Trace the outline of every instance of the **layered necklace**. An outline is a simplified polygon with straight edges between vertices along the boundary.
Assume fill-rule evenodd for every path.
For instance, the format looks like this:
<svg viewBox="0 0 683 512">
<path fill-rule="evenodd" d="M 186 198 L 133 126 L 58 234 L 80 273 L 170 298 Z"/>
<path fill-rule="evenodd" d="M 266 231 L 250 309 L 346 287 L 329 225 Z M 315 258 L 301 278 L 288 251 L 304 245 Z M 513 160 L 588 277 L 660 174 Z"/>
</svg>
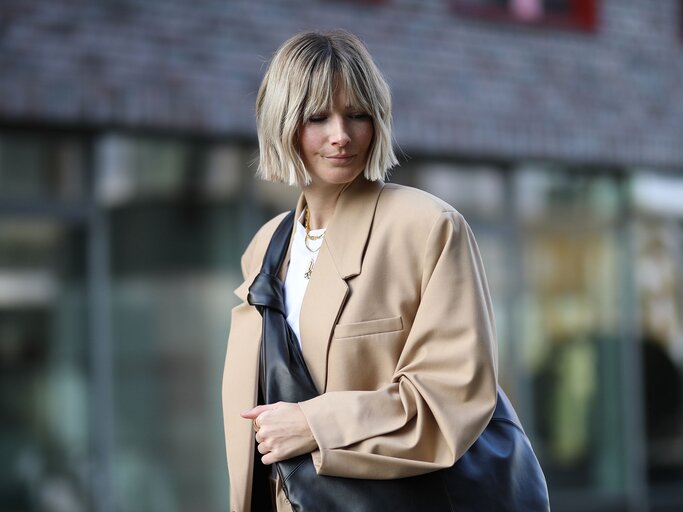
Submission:
<svg viewBox="0 0 683 512">
<path fill-rule="evenodd" d="M 310 245 L 309 246 L 309 241 L 316 241 L 324 238 L 325 232 L 318 235 L 310 235 L 310 214 L 308 206 L 306 206 L 304 217 L 305 238 L 304 242 L 306 247 L 308 251 L 314 254 L 318 252 L 322 244 L 319 245 L 316 249 L 312 249 Z M 308 268 L 304 275 L 305 279 L 310 279 L 315 261 L 315 257 L 312 256 L 309 263 Z"/>
</svg>

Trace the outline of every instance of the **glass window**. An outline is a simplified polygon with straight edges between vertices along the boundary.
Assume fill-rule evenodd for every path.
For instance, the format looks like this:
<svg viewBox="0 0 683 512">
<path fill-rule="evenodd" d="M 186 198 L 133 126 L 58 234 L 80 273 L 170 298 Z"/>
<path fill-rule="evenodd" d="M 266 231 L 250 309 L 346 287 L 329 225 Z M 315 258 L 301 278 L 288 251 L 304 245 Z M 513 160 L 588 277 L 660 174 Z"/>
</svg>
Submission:
<svg viewBox="0 0 683 512">
<path fill-rule="evenodd" d="M 674 174 L 662 174 L 642 170 L 631 181 L 631 191 L 638 216 L 636 227 L 636 267 L 641 324 L 640 351 L 642 355 L 648 478 L 654 487 L 672 483 L 678 485 L 683 478 L 683 204 L 681 200 L 683 189 L 683 178 Z M 683 505 L 683 499 L 679 499 L 676 504 Z"/>
<path fill-rule="evenodd" d="M 439 197 L 452 205 L 472 221 L 488 221 L 500 219 L 505 207 L 504 184 L 499 168 L 482 165 L 460 165 L 452 163 L 440 163 L 436 162 L 422 164 L 416 169 L 417 183 L 418 187 Z"/>
<path fill-rule="evenodd" d="M 515 299 L 514 294 L 514 281 L 511 277 L 510 269 L 514 267 L 514 245 L 509 243 L 509 239 L 505 234 L 501 235 L 499 231 L 488 229 L 486 225 L 475 224 L 473 228 L 484 264 L 486 275 L 493 304 L 497 335 L 499 364 L 498 371 L 499 382 L 508 396 L 516 406 L 519 405 L 519 397 L 517 393 L 515 352 L 517 348 L 515 344 L 513 320 L 510 316 Z"/>
<path fill-rule="evenodd" d="M 622 269 L 619 209 L 623 194 L 618 180 L 598 173 L 581 173 L 538 166 L 524 166 L 517 171 L 515 191 L 521 224 L 524 284 L 516 310 L 522 321 L 518 335 L 523 349 L 523 382 L 527 382 L 532 407 L 528 411 L 530 432 L 549 479 L 556 489 L 589 489 L 605 495 L 614 495 L 625 491 L 624 418 L 621 407 L 622 379 L 621 357 L 626 347 L 621 320 L 625 318 L 620 298 L 627 288 L 621 279 Z"/>
<path fill-rule="evenodd" d="M 245 227 L 264 215 L 250 200 L 248 157 L 241 147 L 183 140 L 110 134 L 97 140 L 94 149 L 96 209 L 86 208 L 82 158 L 70 152 L 85 145 L 63 138 L 4 136 L 0 142 L 0 203 L 19 207 L 10 211 L 13 217 L 0 219 L 0 405 L 4 415 L 0 427 L 0 503 L 13 510 L 92 510 L 92 500 L 103 501 L 101 494 L 92 495 L 91 485 L 111 487 L 119 511 L 146 510 L 225 510 L 229 496 L 222 427 L 221 380 L 231 307 L 238 301 L 232 292 L 241 282 L 239 258 L 251 234 Z M 105 428 L 93 420 L 95 401 L 91 354 L 105 339 L 92 339 L 94 321 L 112 331 L 100 335 L 111 340 L 111 356 L 100 353 L 99 364 L 113 369 L 113 404 L 103 404 L 103 410 L 113 408 L 113 426 Z M 86 275 L 89 237 L 94 235 L 110 249 L 108 254 L 97 253 L 96 264 L 110 282 L 106 301 L 89 301 L 85 293 L 92 289 Z M 99 225 L 51 220 L 73 207 L 83 212 L 76 220 L 103 219 Z M 114 435 L 111 468 L 101 468 L 102 457 L 110 428 Z M 64 144 L 68 158 L 54 162 L 53 158 Z M 93 310 L 110 305 L 111 311 Z"/>
<path fill-rule="evenodd" d="M 47 200 L 64 201 L 77 200 L 85 194 L 86 189 L 83 145 L 74 137 L 41 135 L 17 132 L 11 133 L 5 132 L 0 137 L 0 200 Z"/>
<path fill-rule="evenodd" d="M 87 367 L 85 281 L 81 256 L 84 251 L 84 233 L 81 227 L 50 221 L 32 221 L 0 219 L 0 382 L 0 408 L 3 416 L 0 427 L 0 500 L 5 510 L 53 510 L 57 501 L 70 510 L 79 512 L 89 510 L 89 485 L 87 468 L 89 464 L 88 376 Z"/>
<path fill-rule="evenodd" d="M 114 205 L 135 200 L 148 200 L 154 198 L 169 198 L 182 189 L 189 165 L 190 147 L 186 142 L 155 138 L 133 138 L 115 135 L 110 135 L 101 139 L 97 146 L 97 159 L 100 171 L 97 194 L 100 200 L 109 205 Z"/>
<path fill-rule="evenodd" d="M 223 510 L 227 502 L 228 477 L 225 459 L 220 397 L 222 373 L 231 307 L 238 301 L 232 292 L 241 282 L 239 259 L 246 243 L 242 225 L 245 210 L 258 219 L 260 209 L 251 207 L 243 175 L 253 172 L 243 151 L 238 147 L 204 144 L 197 145 L 181 140 L 135 138 L 113 135 L 103 139 L 98 147 L 98 196 L 104 205 L 109 228 L 112 278 L 111 289 L 115 425 L 114 492 L 122 512 L 141 510 Z"/>
<path fill-rule="evenodd" d="M 598 225 L 610 225 L 618 220 L 622 198 L 620 190 L 615 184 L 614 178 L 604 174 L 587 170 L 571 172 L 553 165 L 524 164 L 517 168 L 515 184 L 519 217 L 522 223 L 530 227 L 537 225 L 541 226 L 550 222 L 576 228 L 588 228 Z"/>
</svg>

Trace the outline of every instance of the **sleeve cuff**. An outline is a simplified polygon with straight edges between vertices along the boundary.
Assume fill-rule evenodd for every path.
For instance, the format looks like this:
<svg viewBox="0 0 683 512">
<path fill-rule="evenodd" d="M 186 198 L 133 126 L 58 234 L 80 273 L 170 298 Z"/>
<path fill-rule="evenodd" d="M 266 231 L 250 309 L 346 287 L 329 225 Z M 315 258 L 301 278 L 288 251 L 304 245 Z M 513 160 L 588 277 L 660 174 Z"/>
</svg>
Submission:
<svg viewBox="0 0 683 512">
<path fill-rule="evenodd" d="M 316 442 L 318 448 L 311 453 L 312 459 L 316 472 L 319 474 L 323 464 L 324 443 L 316 425 L 311 421 L 313 416 L 312 411 L 309 410 L 309 401 L 305 401 L 303 402 L 299 402 L 298 404 L 305 417 L 312 435 Z"/>
</svg>

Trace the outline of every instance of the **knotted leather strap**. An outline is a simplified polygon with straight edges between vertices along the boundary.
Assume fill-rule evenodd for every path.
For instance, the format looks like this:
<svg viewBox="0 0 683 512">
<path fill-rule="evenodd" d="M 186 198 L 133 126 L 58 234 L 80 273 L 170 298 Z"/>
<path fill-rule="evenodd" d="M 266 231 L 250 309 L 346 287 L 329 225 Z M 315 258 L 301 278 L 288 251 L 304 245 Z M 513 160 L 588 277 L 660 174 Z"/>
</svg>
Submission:
<svg viewBox="0 0 683 512">
<path fill-rule="evenodd" d="M 318 393 L 303 358 L 298 340 L 287 321 L 284 300 L 284 285 L 277 276 L 280 268 L 284 262 L 293 224 L 294 211 L 288 214 L 275 231 L 265 255 L 262 270 L 257 276 L 249 289 L 248 302 L 256 307 L 262 315 L 262 337 L 260 355 L 260 383 L 265 403 L 270 404 L 282 401 L 295 403 L 315 397 Z"/>
<path fill-rule="evenodd" d="M 256 306 L 260 313 L 264 307 L 272 308 L 286 315 L 282 282 L 278 279 L 277 275 L 285 260 L 293 223 L 294 211 L 292 210 L 285 217 L 273 234 L 265 255 L 260 272 L 250 286 L 247 299 L 250 305 Z"/>
</svg>

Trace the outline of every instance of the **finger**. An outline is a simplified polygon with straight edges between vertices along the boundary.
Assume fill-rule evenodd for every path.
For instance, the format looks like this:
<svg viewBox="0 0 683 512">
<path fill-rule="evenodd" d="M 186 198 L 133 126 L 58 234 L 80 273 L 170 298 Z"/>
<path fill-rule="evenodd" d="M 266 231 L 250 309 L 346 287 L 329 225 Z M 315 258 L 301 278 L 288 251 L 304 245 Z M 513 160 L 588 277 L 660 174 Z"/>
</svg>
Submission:
<svg viewBox="0 0 683 512">
<path fill-rule="evenodd" d="M 272 408 L 272 405 L 261 405 L 241 412 L 240 414 L 242 418 L 249 419 L 254 419 L 258 416 L 263 412 Z"/>
<path fill-rule="evenodd" d="M 277 448 L 278 447 L 270 447 L 273 448 L 269 450 L 263 455 L 262 460 L 265 464 L 271 464 L 282 461 L 290 457 L 287 452 Z"/>
<path fill-rule="evenodd" d="M 258 408 L 262 407 L 263 406 L 258 406 L 241 412 L 240 411 L 240 416 L 246 419 L 254 419 L 263 411 Z"/>
<path fill-rule="evenodd" d="M 269 453 L 271 451 L 266 444 L 267 443 L 260 443 L 257 445 L 257 449 L 259 452 L 260 453 L 264 455 Z"/>
</svg>

